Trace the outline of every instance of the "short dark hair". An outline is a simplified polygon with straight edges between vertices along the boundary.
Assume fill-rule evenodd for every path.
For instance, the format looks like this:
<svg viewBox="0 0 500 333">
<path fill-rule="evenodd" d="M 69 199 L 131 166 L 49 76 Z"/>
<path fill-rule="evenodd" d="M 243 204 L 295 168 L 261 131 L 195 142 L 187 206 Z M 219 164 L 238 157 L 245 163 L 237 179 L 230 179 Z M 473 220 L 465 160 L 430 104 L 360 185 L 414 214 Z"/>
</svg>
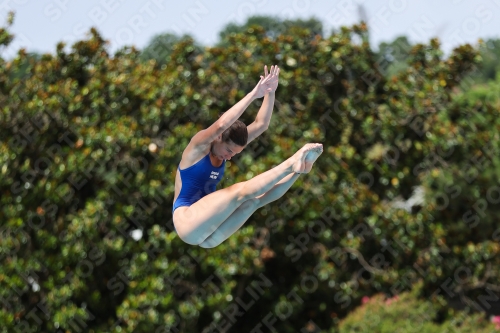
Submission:
<svg viewBox="0 0 500 333">
<path fill-rule="evenodd" d="M 231 126 L 222 133 L 222 141 L 227 142 L 231 141 L 235 144 L 243 147 L 247 145 L 248 139 L 248 132 L 247 127 L 244 123 L 237 119 Z"/>
</svg>

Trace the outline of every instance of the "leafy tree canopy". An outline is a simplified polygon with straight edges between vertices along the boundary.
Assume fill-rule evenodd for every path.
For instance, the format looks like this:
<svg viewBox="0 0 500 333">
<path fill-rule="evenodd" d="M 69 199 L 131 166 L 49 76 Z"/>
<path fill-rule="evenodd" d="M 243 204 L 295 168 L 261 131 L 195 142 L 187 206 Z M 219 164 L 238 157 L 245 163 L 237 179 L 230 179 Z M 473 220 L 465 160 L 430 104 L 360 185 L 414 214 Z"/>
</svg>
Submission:
<svg viewBox="0 0 500 333">
<path fill-rule="evenodd" d="M 482 63 L 478 70 L 477 77 L 481 82 L 485 82 L 489 80 L 495 80 L 496 76 L 500 71 L 500 65 L 499 61 L 500 57 L 500 39 L 488 39 L 481 44 L 479 49 L 482 59 Z"/>
<path fill-rule="evenodd" d="M 413 47 L 406 36 L 400 36 L 393 40 L 394 41 L 380 43 L 378 47 L 378 58 L 381 70 L 384 72 L 387 77 L 394 75 L 408 68 L 408 60 L 412 47 Z"/>
<path fill-rule="evenodd" d="M 190 49 L 186 50 L 192 53 L 201 53 L 201 46 L 194 42 L 194 39 L 189 35 L 178 36 L 174 34 L 170 33 L 164 33 L 156 35 L 152 38 L 147 46 L 142 50 L 140 58 L 143 60 L 149 60 L 154 59 L 159 66 L 163 65 L 170 61 L 170 57 L 173 51 L 174 52 L 176 47 L 182 42 L 187 42 L 191 44 L 188 48 Z"/>
<path fill-rule="evenodd" d="M 253 16 L 248 18 L 246 22 L 242 24 L 230 23 L 225 26 L 219 34 L 222 43 L 225 39 L 232 34 L 243 33 L 253 26 L 257 26 L 264 30 L 266 35 L 267 36 L 274 39 L 279 35 L 290 33 L 293 28 L 309 29 L 311 35 L 323 35 L 323 26 L 322 22 L 315 18 L 311 18 L 306 20 L 298 19 L 282 19 L 278 17 L 268 16 Z"/>
</svg>

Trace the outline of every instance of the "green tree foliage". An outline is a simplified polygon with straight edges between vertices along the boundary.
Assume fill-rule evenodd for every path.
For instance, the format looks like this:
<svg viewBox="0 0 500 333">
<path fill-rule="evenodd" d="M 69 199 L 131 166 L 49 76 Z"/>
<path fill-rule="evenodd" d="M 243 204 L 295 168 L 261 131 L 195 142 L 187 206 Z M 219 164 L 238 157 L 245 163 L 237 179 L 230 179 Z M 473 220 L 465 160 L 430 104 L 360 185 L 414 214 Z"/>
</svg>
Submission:
<svg viewBox="0 0 500 333">
<path fill-rule="evenodd" d="M 465 82 L 461 85 L 461 91 L 453 96 L 454 98 L 459 105 L 463 108 L 481 110 L 487 105 L 493 105 L 497 110 L 500 106 L 499 104 L 500 100 L 500 75 L 497 75 L 496 79 L 481 83 L 477 83 L 477 81 L 473 79 Z"/>
<path fill-rule="evenodd" d="M 500 72 L 500 67 L 499 63 L 500 55 L 500 39 L 488 39 L 482 43 L 479 48 L 480 54 L 482 58 L 482 65 L 478 69 L 479 73 L 477 73 L 476 77 L 480 82 L 484 82 L 492 80 L 495 80 L 498 72 Z"/>
<path fill-rule="evenodd" d="M 413 46 L 406 36 L 399 36 L 392 41 L 380 43 L 378 47 L 378 61 L 379 69 L 386 77 L 390 77 L 399 73 L 408 68 L 408 62 L 411 50 Z M 467 90 L 468 86 L 473 83 L 485 83 L 489 81 L 494 81 L 499 70 L 498 60 L 500 57 L 500 39 L 488 39 L 485 41 L 481 42 L 478 49 L 482 60 L 477 66 L 471 69 L 471 74 L 469 78 L 472 82 L 462 82 L 461 87 Z"/>
<path fill-rule="evenodd" d="M 422 279 L 422 295 L 430 298 L 443 320 L 450 319 L 443 297 L 464 299 L 473 310 L 484 310 L 498 299 L 495 281 L 500 280 L 498 235 L 495 222 L 498 215 L 498 111 L 490 105 L 474 110 L 453 99 L 452 93 L 479 59 L 477 50 L 463 44 L 444 60 L 437 40 L 411 48 L 408 68 L 389 80 L 376 68 L 377 56 L 366 42 L 354 43 L 367 32 L 365 25 L 354 25 L 324 38 L 299 27 L 272 38 L 259 25 L 229 36 L 230 46 L 209 48 L 193 56 L 193 40 L 179 40 L 162 68 L 155 61 L 141 62 L 141 52 L 127 47 L 111 56 L 96 29 L 66 52 L 60 43 L 55 54 L 30 59 L 22 49 L 13 61 L 0 60 L 0 192 L 1 249 L 0 284 L 0 319 L 2 332 L 28 331 L 49 332 L 83 331 L 94 332 L 248 332 L 275 328 L 280 332 L 312 331 L 315 326 L 334 333 L 339 320 L 356 307 L 363 296 L 383 292 L 394 295 L 411 289 L 414 282 Z M 225 186 L 248 179 L 277 165 L 307 142 L 324 142 L 324 152 L 309 175 L 302 176 L 283 198 L 257 211 L 235 235 L 213 250 L 187 245 L 176 236 L 171 219 L 175 172 L 184 148 L 196 132 L 211 125 L 221 111 L 227 110 L 254 87 L 265 65 L 278 64 L 282 70 L 275 109 L 269 130 L 227 165 Z M 416 189 L 422 189 L 424 199 L 411 209 L 403 208 Z M 248 124 L 254 119 L 259 102 L 240 118 Z M 1 42 L 5 44 L 12 38 L 3 30 Z M 16 76 L 27 67 L 30 75 Z"/>
<path fill-rule="evenodd" d="M 175 51 L 175 47 L 183 42 L 192 42 L 192 45 L 189 50 L 193 56 L 201 52 L 201 47 L 195 43 L 193 38 L 188 35 L 178 36 L 174 34 L 168 33 L 160 34 L 155 36 L 151 39 L 149 43 L 141 52 L 140 59 L 147 61 L 152 59 L 155 60 L 157 65 L 161 66 L 165 64 L 170 61 L 171 54 Z"/>
<path fill-rule="evenodd" d="M 378 61 L 380 70 L 384 73 L 386 77 L 390 77 L 408 68 L 408 61 L 412 47 L 406 36 L 400 36 L 390 42 L 383 42 L 379 44 L 378 57 Z"/>
<path fill-rule="evenodd" d="M 419 291 L 418 284 L 413 292 L 406 292 L 394 297 L 388 298 L 382 294 L 378 294 L 364 300 L 365 304 L 359 307 L 347 316 L 339 325 L 339 333 L 366 332 L 372 332 L 389 333 L 393 332 L 408 333 L 440 333 L 444 332 L 467 333 L 471 332 L 484 333 L 492 333 L 496 331 L 493 325 L 478 314 L 470 315 L 465 312 L 456 312 L 452 318 L 440 324 L 435 323 L 437 315 L 435 307 L 431 302 L 420 300 L 416 292 Z"/>
<path fill-rule="evenodd" d="M 222 45 L 226 45 L 228 37 L 234 34 L 245 33 L 246 31 L 254 26 L 264 30 L 269 38 L 273 39 L 280 35 L 289 34 L 294 29 L 305 29 L 309 30 L 311 36 L 319 35 L 323 37 L 323 26 L 322 22 L 315 18 L 311 18 L 306 20 L 298 19 L 282 19 L 278 17 L 268 16 L 250 16 L 244 24 L 231 23 L 227 24 L 221 31 L 219 35 Z"/>
</svg>

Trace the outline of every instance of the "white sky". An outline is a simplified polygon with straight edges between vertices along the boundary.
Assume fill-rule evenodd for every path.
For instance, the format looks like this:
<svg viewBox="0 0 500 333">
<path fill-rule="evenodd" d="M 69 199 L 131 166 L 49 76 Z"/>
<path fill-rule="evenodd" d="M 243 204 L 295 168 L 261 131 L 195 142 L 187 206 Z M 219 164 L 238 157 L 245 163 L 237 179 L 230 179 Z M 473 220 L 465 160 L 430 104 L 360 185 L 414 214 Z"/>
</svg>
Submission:
<svg viewBox="0 0 500 333">
<path fill-rule="evenodd" d="M 1 51 L 2 56 L 10 59 L 21 46 L 36 52 L 54 52 L 58 41 L 64 41 L 70 44 L 83 38 L 92 26 L 96 27 L 103 37 L 110 42 L 110 50 L 114 51 L 125 45 L 133 45 L 142 49 L 155 34 L 167 32 L 191 34 L 202 45 L 212 45 L 217 41 L 219 31 L 229 22 L 243 23 L 247 17 L 254 15 L 275 15 L 285 18 L 308 18 L 314 16 L 323 22 L 327 34 L 334 28 L 359 22 L 358 3 L 364 6 L 371 33 L 371 42 L 375 47 L 382 41 L 389 41 L 400 35 L 407 35 L 412 42 L 426 42 L 433 37 L 439 37 L 446 52 L 458 45 L 467 42 L 475 44 L 479 38 L 500 38 L 500 0 L 210 0 L 186 0 L 180 1 L 162 0 L 0 0 L 0 24 L 4 25 L 7 11 L 14 10 L 16 14 L 15 22 L 11 30 L 16 36 L 15 42 L 7 49 Z"/>
</svg>

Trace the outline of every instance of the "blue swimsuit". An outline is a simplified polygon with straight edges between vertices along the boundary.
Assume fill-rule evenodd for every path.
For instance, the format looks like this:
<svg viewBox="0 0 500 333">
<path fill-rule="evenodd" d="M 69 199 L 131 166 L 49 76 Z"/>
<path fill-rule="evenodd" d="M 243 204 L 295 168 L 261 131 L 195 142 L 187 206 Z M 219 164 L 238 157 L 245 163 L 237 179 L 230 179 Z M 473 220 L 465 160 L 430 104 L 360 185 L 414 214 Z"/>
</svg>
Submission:
<svg viewBox="0 0 500 333">
<path fill-rule="evenodd" d="M 178 165 L 182 182 L 182 188 L 173 206 L 172 213 L 173 214 L 176 208 L 183 206 L 190 206 L 205 196 L 216 191 L 216 186 L 220 181 L 224 175 L 225 163 L 225 159 L 220 167 L 214 167 L 210 159 L 210 153 L 195 164 L 183 170 L 182 171 Z"/>
</svg>

